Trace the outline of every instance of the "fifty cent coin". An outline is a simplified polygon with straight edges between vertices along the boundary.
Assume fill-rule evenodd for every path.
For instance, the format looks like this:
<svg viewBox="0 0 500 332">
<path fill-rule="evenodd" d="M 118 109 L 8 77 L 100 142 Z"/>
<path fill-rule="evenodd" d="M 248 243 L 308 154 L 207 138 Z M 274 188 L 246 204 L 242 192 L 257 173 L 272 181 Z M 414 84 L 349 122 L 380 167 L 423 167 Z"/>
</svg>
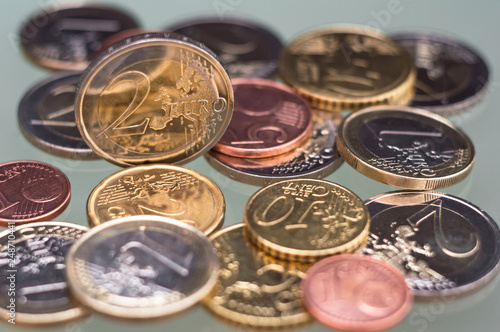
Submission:
<svg viewBox="0 0 500 332">
<path fill-rule="evenodd" d="M 71 291 L 83 304 L 100 313 L 126 319 L 149 319 L 162 317 L 177 313 L 191 307 L 208 294 L 215 284 L 219 265 L 216 252 L 212 244 L 201 232 L 186 224 L 170 218 L 153 216 L 134 216 L 119 219 L 100 225 L 92 229 L 73 246 L 67 256 L 67 276 Z"/>
<path fill-rule="evenodd" d="M 361 110 L 345 118 L 339 128 L 337 140 L 339 153 L 346 162 L 361 173 L 377 181 L 397 187 L 409 189 L 431 189 L 447 187 L 459 182 L 470 173 L 474 160 L 475 152 L 471 141 L 464 133 L 444 118 L 431 112 L 410 107 L 396 106 L 376 106 Z"/>
<path fill-rule="evenodd" d="M 225 207 L 224 197 L 218 186 L 208 178 L 197 172 L 184 167 L 162 164 L 130 167 L 109 176 L 100 183 L 90 194 L 87 204 L 89 223 L 92 227 L 111 220 L 123 217 L 137 215 L 155 215 L 168 217 L 185 222 L 207 234 L 220 227 L 224 219 Z"/>
<path fill-rule="evenodd" d="M 301 145 L 310 135 L 312 128 L 312 112 L 305 100 L 297 94 L 289 87 L 277 82 L 261 79 L 236 79 L 232 81 L 235 97 L 234 115 L 229 126 L 224 134 L 215 145 L 213 149 L 221 153 L 235 157 L 257 158 L 275 156 L 289 151 Z"/>
<path fill-rule="evenodd" d="M 79 84 L 75 105 L 77 125 L 84 139 L 97 154 L 109 161 L 122 166 L 152 162 L 180 163 L 189 161 L 211 148 L 222 135 L 229 124 L 233 109 L 233 92 L 229 76 L 211 51 L 199 43 L 176 34 L 152 33 L 133 36 L 112 46 L 94 60 L 84 73 Z"/>
<path fill-rule="evenodd" d="M 55 324 L 80 318 L 87 314 L 86 310 L 70 297 L 65 276 L 65 257 L 71 245 L 87 231 L 86 227 L 72 223 L 51 221 L 52 222 L 39 222 L 26 225 L 12 227 L 0 233 L 0 317 L 5 321 L 12 319 L 17 324 L 25 324 L 36 325 Z"/>
<path fill-rule="evenodd" d="M 0 226 L 7 227 L 7 225 L 17 225 L 30 222 L 50 220 L 62 213 L 69 203 L 70 197 L 70 182 L 63 172 L 51 165 L 37 161 L 14 161 L 9 163 L 0 164 Z"/>
</svg>

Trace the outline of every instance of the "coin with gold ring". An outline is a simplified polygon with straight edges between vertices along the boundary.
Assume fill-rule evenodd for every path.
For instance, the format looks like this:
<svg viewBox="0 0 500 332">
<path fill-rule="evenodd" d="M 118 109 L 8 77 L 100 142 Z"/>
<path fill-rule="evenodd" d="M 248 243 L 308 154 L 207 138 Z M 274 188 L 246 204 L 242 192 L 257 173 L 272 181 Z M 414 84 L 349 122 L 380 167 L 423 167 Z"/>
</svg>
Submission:
<svg viewBox="0 0 500 332">
<path fill-rule="evenodd" d="M 297 37 L 285 47 L 280 58 L 279 71 L 285 82 L 292 86 L 311 103 L 311 107 L 330 111 L 347 110 L 353 111 L 369 106 L 383 104 L 407 104 L 413 95 L 416 72 L 411 58 L 407 51 L 376 29 L 363 26 L 332 26 L 311 31 Z"/>
<path fill-rule="evenodd" d="M 259 190 L 251 196 L 244 209 L 244 221 L 247 227 L 249 237 L 261 249 L 278 258 L 306 262 L 312 262 L 325 256 L 337 254 L 354 252 L 366 241 L 369 231 L 369 214 L 364 203 L 356 194 L 344 187 L 329 181 L 314 179 L 290 179 L 269 185 Z"/>
<path fill-rule="evenodd" d="M 204 299 L 204 303 L 211 311 L 224 318 L 236 323 L 257 327 L 287 327 L 307 322 L 312 319 L 302 304 L 301 297 L 300 284 L 309 266 L 305 264 L 281 261 L 267 255 L 250 244 L 246 239 L 243 222 L 223 229 L 212 235 L 211 240 L 217 250 L 220 266 L 218 281 L 211 294 Z"/>
<path fill-rule="evenodd" d="M 162 33 L 147 33 L 128 38 L 111 46 L 90 64 L 80 80 L 75 100 L 76 122 L 84 140 L 95 153 L 113 163 L 122 166 L 156 162 L 175 163 L 185 163 L 195 158 L 212 147 L 222 135 L 230 122 L 234 105 L 232 85 L 228 75 L 214 53 L 201 44 L 188 38 L 176 34 Z"/>
<path fill-rule="evenodd" d="M 211 233 L 223 224 L 225 209 L 225 200 L 222 192 L 214 182 L 200 173 L 184 167 L 165 164 L 152 164 L 126 168 L 107 177 L 92 191 L 87 202 L 88 221 L 91 227 L 122 217 L 137 215 L 155 215 L 168 217 L 185 222 L 198 229 L 206 235 Z"/>
</svg>

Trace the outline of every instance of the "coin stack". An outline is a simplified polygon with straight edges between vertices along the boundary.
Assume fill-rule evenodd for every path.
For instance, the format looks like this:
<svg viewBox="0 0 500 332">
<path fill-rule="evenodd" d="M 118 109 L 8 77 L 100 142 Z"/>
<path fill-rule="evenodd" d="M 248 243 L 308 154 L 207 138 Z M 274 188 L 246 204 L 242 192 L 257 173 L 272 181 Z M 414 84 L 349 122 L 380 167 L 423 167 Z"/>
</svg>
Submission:
<svg viewBox="0 0 500 332">
<path fill-rule="evenodd" d="M 433 34 L 409 33 L 388 36 L 365 26 L 335 26 L 308 31 L 285 45 L 266 27 L 241 20 L 202 19 L 183 22 L 159 32 L 145 32 L 130 15 L 115 8 L 87 5 L 36 14 L 23 30 L 36 20 L 47 23 L 22 41 L 29 59 L 46 68 L 80 70 L 57 73 L 30 88 L 21 101 L 18 112 L 20 129 L 29 141 L 46 152 L 72 159 L 102 159 L 125 168 L 104 178 L 89 195 L 87 206 L 88 228 L 69 222 L 53 221 L 69 204 L 71 184 L 63 172 L 48 164 L 35 161 L 17 161 L 0 164 L 0 225 L 9 228 L 0 233 L 0 254 L 4 277 L 0 283 L 0 317 L 13 320 L 8 305 L 16 303 L 15 322 L 36 325 L 60 323 L 84 317 L 92 311 L 122 319 L 146 320 L 174 315 L 202 302 L 213 313 L 231 322 L 256 327 L 286 327 L 309 322 L 312 317 L 333 328 L 351 331 L 386 330 L 408 314 L 414 298 L 420 300 L 466 295 L 490 282 L 500 269 L 500 231 L 494 220 L 477 206 L 458 197 L 430 190 L 453 186 L 470 174 L 475 158 L 474 146 L 466 134 L 444 117 L 466 111 L 485 95 L 489 69 L 476 51 L 460 42 Z M 199 172 L 179 166 L 203 155 L 212 167 L 234 180 L 261 187 L 248 200 L 240 216 L 243 222 L 222 229 L 227 204 L 218 184 Z M 323 178 L 339 168 L 343 160 L 364 176 L 404 190 L 380 194 L 363 202 L 353 191 Z M 16 283 L 18 291 L 9 296 L 9 284 Z M 277 71 L 285 84 L 275 81 Z M 87 24 L 95 24 L 90 34 Z"/>
</svg>

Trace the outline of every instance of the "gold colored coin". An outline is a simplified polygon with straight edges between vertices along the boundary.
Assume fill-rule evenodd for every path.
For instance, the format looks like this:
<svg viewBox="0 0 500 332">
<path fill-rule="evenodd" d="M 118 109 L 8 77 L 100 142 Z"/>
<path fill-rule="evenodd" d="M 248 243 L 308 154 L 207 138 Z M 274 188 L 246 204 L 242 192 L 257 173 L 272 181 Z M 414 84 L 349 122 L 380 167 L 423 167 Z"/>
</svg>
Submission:
<svg viewBox="0 0 500 332">
<path fill-rule="evenodd" d="M 225 200 L 223 194 L 219 188 L 212 180 L 193 170 L 183 167 L 164 164 L 154 164 L 126 168 L 107 177 L 91 192 L 87 204 L 87 209 L 89 224 L 92 227 L 111 220 L 128 216 L 141 215 L 154 215 L 167 217 L 182 221 L 198 229 L 206 235 L 211 233 L 222 225 L 225 212 Z"/>
<path fill-rule="evenodd" d="M 223 317 L 234 322 L 259 327 L 283 327 L 308 322 L 311 318 L 303 306 L 301 300 L 300 282 L 305 275 L 308 265 L 280 261 L 265 254 L 248 243 L 244 234 L 244 224 L 240 223 L 221 230 L 211 236 L 212 242 L 217 250 L 220 266 L 218 281 L 211 295 L 205 298 L 204 303 L 210 310 Z"/>
<path fill-rule="evenodd" d="M 152 162 L 183 163 L 189 161 L 211 148 L 223 134 L 231 119 L 234 103 L 231 82 L 225 70 L 213 53 L 201 44 L 176 34 L 158 33 L 151 33 L 131 37 L 110 47 L 89 66 L 82 76 L 75 101 L 75 108 L 77 124 L 83 138 L 93 151 L 110 162 L 123 166 Z"/>
<path fill-rule="evenodd" d="M 374 106 L 354 113 L 344 119 L 338 131 L 337 142 L 338 150 L 344 160 L 359 172 L 377 181 L 401 188 L 421 190 L 428 190 L 447 187 L 459 182 L 469 174 L 473 166 L 475 155 L 474 148 L 469 138 L 449 121 L 441 116 L 427 111 L 409 107 L 397 106 Z"/>
<path fill-rule="evenodd" d="M 326 180 L 306 179 L 294 179 L 275 183 L 261 189 L 250 198 L 245 207 L 244 216 L 244 221 L 247 226 L 249 237 L 263 250 L 276 257 L 284 259 L 311 262 L 328 255 L 354 252 L 366 241 L 369 231 L 369 214 L 363 201 L 355 194 L 349 190 L 339 185 Z"/>
<path fill-rule="evenodd" d="M 84 226 L 66 222 L 51 221 L 49 222 L 37 222 L 9 228 L 0 233 L 0 319 L 11 324 L 42 325 L 56 324 L 75 320 L 86 316 L 89 312 L 70 296 L 64 271 L 66 267 L 65 258 L 69 249 L 73 243 L 87 232 L 88 228 Z"/>
<path fill-rule="evenodd" d="M 81 303 L 98 312 L 111 316 L 128 319 L 148 319 L 164 317 L 180 312 L 196 304 L 211 291 L 215 284 L 219 266 L 216 251 L 212 244 L 201 232 L 186 224 L 170 218 L 154 216 L 136 216 L 118 219 L 98 226 L 92 229 L 71 248 L 67 256 L 67 276 L 71 292 Z"/>
<path fill-rule="evenodd" d="M 326 28 L 315 30 L 300 36 L 285 47 L 280 60 L 280 74 L 286 82 L 292 86 L 311 103 L 312 107 L 331 111 L 346 110 L 356 110 L 373 105 L 386 104 L 400 104 L 407 105 L 414 93 L 414 85 L 416 78 L 416 72 L 409 54 L 403 48 L 381 33 L 368 27 L 356 26 Z"/>
</svg>

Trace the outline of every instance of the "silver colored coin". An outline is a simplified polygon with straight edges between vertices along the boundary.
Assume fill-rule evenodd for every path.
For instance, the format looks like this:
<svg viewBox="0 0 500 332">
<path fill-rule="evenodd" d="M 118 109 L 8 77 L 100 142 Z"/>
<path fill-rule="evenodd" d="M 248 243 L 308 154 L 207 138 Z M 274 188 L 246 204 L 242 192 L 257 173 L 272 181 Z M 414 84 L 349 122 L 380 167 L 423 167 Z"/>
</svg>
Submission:
<svg viewBox="0 0 500 332">
<path fill-rule="evenodd" d="M 497 273 L 500 267 L 500 230 L 496 223 L 489 215 L 473 204 L 455 196 L 436 192 L 397 191 L 378 195 L 365 201 L 371 217 L 370 234 L 364 253 L 387 260 L 404 272 L 407 283 L 417 298 L 424 300 L 442 297 L 465 295 L 486 285 Z"/>
<path fill-rule="evenodd" d="M 134 216 L 114 220 L 95 227 L 77 242 L 67 255 L 67 273 L 71 291 L 77 299 L 90 308 L 101 313 L 117 317 L 131 319 L 143 319 L 158 318 L 177 313 L 190 307 L 202 299 L 213 287 L 216 281 L 219 266 L 216 251 L 210 241 L 199 231 L 183 222 L 164 217 L 146 216 Z"/>
<path fill-rule="evenodd" d="M 312 136 L 301 146 L 288 153 L 268 158 L 237 158 L 211 150 L 205 157 L 209 164 L 223 174 L 235 180 L 252 185 L 263 186 L 282 180 L 301 177 L 310 178 L 324 178 L 333 172 L 343 163 L 337 151 L 336 140 L 337 130 L 340 120 L 340 116 L 327 112 L 315 110 L 313 114 L 313 127 Z"/>
<path fill-rule="evenodd" d="M 51 76 L 32 87 L 24 96 L 20 103 L 18 111 L 18 118 L 20 127 L 25 137 L 33 144 L 44 151 L 63 157 L 74 159 L 97 159 L 99 158 L 88 146 L 83 140 L 77 127 L 75 117 L 74 102 L 77 84 L 81 76 L 81 72 L 63 72 Z"/>
<path fill-rule="evenodd" d="M 65 257 L 71 245 L 89 229 L 80 225 L 70 223 L 53 221 L 51 222 L 41 222 L 18 226 L 14 229 L 10 228 L 0 233 L 0 318 L 5 321 L 12 319 L 15 313 L 15 324 L 23 324 L 38 325 L 59 323 L 83 317 L 88 312 L 70 297 L 65 276 Z"/>
</svg>

